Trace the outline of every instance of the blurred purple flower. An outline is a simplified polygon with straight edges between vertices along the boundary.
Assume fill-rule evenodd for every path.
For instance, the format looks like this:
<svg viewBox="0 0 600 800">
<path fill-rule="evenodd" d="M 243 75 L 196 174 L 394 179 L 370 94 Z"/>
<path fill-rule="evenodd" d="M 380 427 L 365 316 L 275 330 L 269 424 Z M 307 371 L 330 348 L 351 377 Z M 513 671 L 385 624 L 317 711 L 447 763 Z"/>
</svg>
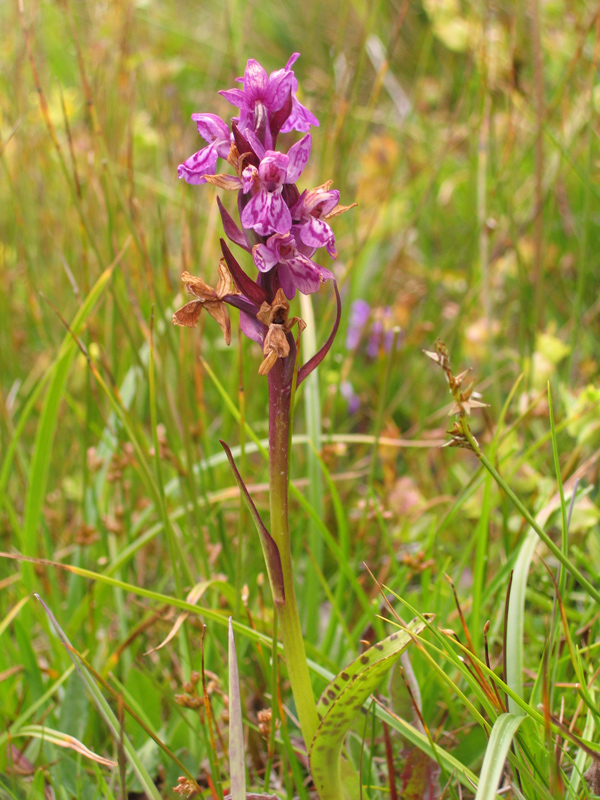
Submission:
<svg viewBox="0 0 600 800">
<path fill-rule="evenodd" d="M 292 215 L 282 196 L 284 183 L 294 183 L 301 174 L 310 154 L 311 144 L 310 134 L 306 134 L 302 139 L 291 147 L 288 154 L 267 150 L 258 167 L 247 166 L 242 173 L 242 186 L 244 193 L 256 191 L 242 212 L 241 221 L 244 228 L 253 228 L 260 236 L 266 236 L 272 233 L 284 234 L 289 232 L 292 226 Z"/>
<path fill-rule="evenodd" d="M 279 265 L 279 282 L 287 298 L 292 300 L 297 289 L 304 294 L 310 294 L 316 292 L 324 281 L 334 277 L 331 271 L 320 266 L 299 251 L 296 240 L 291 233 L 281 234 L 277 233 L 271 236 L 265 244 L 258 244 L 253 247 L 253 255 L 254 261 L 259 271 L 265 273 Z"/>
<path fill-rule="evenodd" d="M 387 306 L 379 311 L 378 318 L 375 319 L 370 329 L 370 335 L 368 344 L 366 350 L 367 355 L 372 358 L 376 358 L 382 347 L 385 352 L 389 352 L 392 346 L 394 336 L 394 332 L 391 328 L 392 314 L 391 308 Z"/>
<path fill-rule="evenodd" d="M 345 345 L 348 350 L 355 350 L 359 344 L 365 327 L 368 321 L 370 314 L 370 306 L 365 300 L 359 299 L 354 301 L 351 305 Z"/>
<path fill-rule="evenodd" d="M 228 126 L 217 116 L 209 113 L 204 114 L 194 113 L 191 118 L 196 122 L 198 132 L 209 144 L 178 166 L 178 178 L 184 178 L 188 184 L 197 185 L 206 183 L 205 175 L 214 175 L 216 171 L 217 158 L 227 159 L 230 149 L 230 134 Z"/>
<path fill-rule="evenodd" d="M 352 415 L 358 411 L 360 407 L 360 400 L 352 385 L 349 381 L 343 381 L 340 386 L 340 392 L 342 396 L 347 402 L 347 408 L 348 414 Z"/>
</svg>

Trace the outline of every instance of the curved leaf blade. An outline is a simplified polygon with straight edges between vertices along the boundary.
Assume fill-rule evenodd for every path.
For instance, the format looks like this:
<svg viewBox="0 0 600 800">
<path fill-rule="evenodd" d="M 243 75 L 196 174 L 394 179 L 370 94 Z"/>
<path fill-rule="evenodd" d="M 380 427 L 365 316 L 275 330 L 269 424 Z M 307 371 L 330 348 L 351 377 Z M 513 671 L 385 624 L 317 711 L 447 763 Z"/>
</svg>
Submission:
<svg viewBox="0 0 600 800">
<path fill-rule="evenodd" d="M 477 792 L 475 800 L 496 800 L 498 786 L 507 755 L 514 736 L 520 724 L 526 717 L 522 714 L 503 713 L 498 717 L 493 726 L 491 735 L 487 746 L 479 780 Z"/>
<path fill-rule="evenodd" d="M 416 635 L 420 633 L 434 617 L 425 614 L 423 618 L 415 618 L 403 629 L 398 630 L 366 651 L 334 678 L 326 688 L 318 701 L 317 708 L 322 720 L 311 744 L 309 757 L 312 777 L 321 800 L 338 800 L 344 796 L 341 756 L 343 742 L 357 712 L 376 688 L 395 661 Z"/>
</svg>

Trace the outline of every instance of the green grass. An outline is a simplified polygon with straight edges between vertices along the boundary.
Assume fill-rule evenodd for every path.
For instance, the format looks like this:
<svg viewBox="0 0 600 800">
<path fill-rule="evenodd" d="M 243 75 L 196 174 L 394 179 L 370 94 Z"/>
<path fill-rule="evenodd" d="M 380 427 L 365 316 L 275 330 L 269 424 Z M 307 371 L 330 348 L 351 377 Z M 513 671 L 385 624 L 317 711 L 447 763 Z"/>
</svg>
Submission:
<svg viewBox="0 0 600 800">
<path fill-rule="evenodd" d="M 283 652 L 273 645 L 274 612 L 257 537 L 218 439 L 228 442 L 263 520 L 267 523 L 267 382 L 257 374 L 261 351 L 234 331 L 229 350 L 208 316 L 196 332 L 173 327 L 170 318 L 181 302 L 182 270 L 213 280 L 220 255 L 216 188 L 178 183 L 176 167 L 202 144 L 189 115 L 198 110 L 229 116 L 229 105 L 215 92 L 231 87 L 250 56 L 276 70 L 297 50 L 302 100 L 322 122 L 312 133 L 315 162 L 301 180 L 302 189 L 332 179 L 343 203 L 360 205 L 334 221 L 338 258 L 333 267 L 343 295 L 342 327 L 328 357 L 295 398 L 290 524 L 298 593 L 315 693 L 361 652 L 361 642 L 390 635 L 393 619 L 377 584 L 403 619 L 432 612 L 435 617 L 384 683 L 369 717 L 356 717 L 344 751 L 364 779 L 363 797 L 412 796 L 493 798 L 501 781 L 507 798 L 591 797 L 583 776 L 600 750 L 597 674 L 600 628 L 597 612 L 600 537 L 597 477 L 600 436 L 598 337 L 598 93 L 594 84 L 600 50 L 595 6 L 586 2 L 507 3 L 484 14 L 480 5 L 424 2 L 176 3 L 158 2 L 60 3 L 43 0 L 0 6 L 0 421 L 0 652 L 0 798 L 38 798 L 51 785 L 57 798 L 171 797 L 180 775 L 194 778 L 208 799 L 229 793 L 227 620 L 233 614 L 245 735 L 247 791 L 309 796 Z M 422 353 L 439 337 L 447 343 L 455 372 L 469 367 L 489 408 L 473 411 L 470 425 L 485 458 L 463 449 L 438 448 L 452 422 L 445 377 Z M 374 318 L 401 329 L 393 356 L 382 347 L 367 355 L 368 332 L 352 352 L 345 347 L 351 302 L 368 300 Z M 311 300 L 316 324 L 303 340 L 306 357 L 327 338 L 335 317 L 335 297 L 327 285 Z M 349 381 L 360 400 L 359 410 L 349 415 L 342 388 Z M 258 731 L 258 709 L 272 712 L 272 729 L 265 740 Z M 389 62 L 373 63 L 373 35 L 380 39 Z M 204 662 L 208 716 L 201 684 L 188 685 Z M 60 637 L 33 593 L 44 600 L 63 632 Z M 397 101 L 399 84 L 411 103 L 407 116 Z M 423 795 L 418 779 L 440 787 L 438 795 Z M 89 760 L 82 745 L 117 767 Z M 297 301 L 291 313 L 310 315 Z"/>
</svg>

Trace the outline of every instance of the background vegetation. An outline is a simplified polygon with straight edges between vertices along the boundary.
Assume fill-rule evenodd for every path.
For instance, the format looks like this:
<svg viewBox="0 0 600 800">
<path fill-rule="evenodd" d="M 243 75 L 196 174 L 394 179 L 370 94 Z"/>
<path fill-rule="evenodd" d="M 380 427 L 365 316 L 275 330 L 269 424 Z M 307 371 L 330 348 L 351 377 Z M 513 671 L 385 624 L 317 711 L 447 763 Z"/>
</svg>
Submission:
<svg viewBox="0 0 600 800">
<path fill-rule="evenodd" d="M 196 111 L 232 114 L 217 90 L 230 88 L 250 56 L 274 71 L 300 50 L 296 71 L 303 101 L 322 122 L 312 135 L 317 157 L 303 188 L 332 179 L 344 202 L 360 205 L 336 221 L 338 257 L 334 269 L 343 294 L 344 316 L 336 344 L 296 408 L 293 460 L 292 522 L 299 590 L 316 689 L 360 652 L 360 642 L 390 631 L 378 581 L 403 600 L 392 600 L 400 616 L 434 612 L 435 625 L 403 663 L 412 701 L 399 672 L 381 692 L 400 722 L 359 716 L 348 747 L 370 796 L 410 797 L 473 796 L 492 725 L 504 709 L 504 691 L 485 670 L 486 663 L 522 700 L 525 715 L 503 776 L 507 797 L 585 797 L 595 786 L 581 779 L 599 738 L 596 675 L 599 625 L 597 603 L 543 546 L 538 541 L 520 512 L 469 451 L 439 448 L 449 426 L 445 376 L 421 354 L 439 337 L 447 343 L 456 371 L 471 366 L 488 408 L 473 413 L 472 432 L 512 489 L 578 568 L 597 586 L 600 551 L 597 464 L 600 440 L 598 338 L 598 104 L 599 10 L 593 2 L 470 3 L 457 0 L 306 0 L 302 3 L 129 0 L 72 3 L 33 0 L 0 4 L 0 544 L 3 551 L 62 565 L 0 559 L 0 795 L 13 798 L 153 796 L 144 774 L 166 798 L 186 768 L 209 798 L 228 793 L 226 617 L 236 619 L 250 785 L 306 798 L 305 771 L 293 754 L 296 732 L 283 663 L 274 672 L 269 642 L 274 622 L 260 551 L 217 439 L 242 448 L 240 465 L 266 515 L 266 461 L 253 440 L 266 437 L 266 382 L 256 374 L 261 355 L 250 341 L 236 339 L 227 350 L 210 318 L 195 332 L 172 327 L 184 269 L 213 281 L 219 256 L 216 189 L 179 184 L 175 167 L 202 145 L 189 115 Z M 118 726 L 112 733 L 32 592 L 43 597 L 76 650 L 85 656 Z M 317 343 L 328 335 L 335 305 L 326 286 L 314 299 Z M 512 569 L 527 603 L 506 628 L 505 605 Z M 370 319 L 354 343 L 346 341 L 356 299 L 370 303 Z M 200 670 L 203 655 L 212 724 L 189 676 Z M 271 731 L 257 731 L 261 709 L 273 710 Z M 474 649 L 465 662 L 450 630 Z M 77 742 L 119 766 L 92 761 Z M 180 618 L 185 600 L 206 610 Z M 180 765 L 150 736 L 149 730 L 180 760 Z M 580 493 L 568 509 L 576 478 Z"/>
</svg>

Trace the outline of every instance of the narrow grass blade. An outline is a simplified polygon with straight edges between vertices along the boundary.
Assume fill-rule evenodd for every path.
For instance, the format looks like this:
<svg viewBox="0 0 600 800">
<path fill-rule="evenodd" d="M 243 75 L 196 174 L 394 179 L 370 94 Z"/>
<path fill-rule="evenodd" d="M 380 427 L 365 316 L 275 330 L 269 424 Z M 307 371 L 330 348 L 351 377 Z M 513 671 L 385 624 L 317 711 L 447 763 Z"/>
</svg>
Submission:
<svg viewBox="0 0 600 800">
<path fill-rule="evenodd" d="M 44 706 L 67 680 L 76 666 L 71 665 L 55 683 L 45 692 L 43 696 L 33 703 L 31 703 L 3 734 L 0 734 L 0 748 L 10 741 L 10 738 L 17 736 L 20 729 L 26 721 L 36 714 L 37 711 Z"/>
<path fill-rule="evenodd" d="M 539 538 L 538 533 L 531 527 L 520 547 L 514 570 L 507 619 L 506 646 L 506 683 L 519 697 L 523 699 L 523 642 L 525 597 L 530 566 Z M 561 496 L 557 493 L 547 502 L 536 516 L 535 520 L 539 528 L 544 526 L 553 512 L 562 504 Z M 563 487 L 564 497 L 569 498 L 582 474 L 585 463 L 580 469 L 576 470 Z M 518 707 L 509 696 L 509 712 L 518 713 Z"/>
<path fill-rule="evenodd" d="M 499 782 L 513 737 L 524 718 L 522 714 L 505 713 L 500 715 L 494 724 L 490 738 L 487 746 L 479 780 L 477 793 L 475 800 L 495 800 Z"/>
<path fill-rule="evenodd" d="M 228 656 L 229 672 L 229 752 L 231 800 L 246 800 L 246 778 L 242 712 L 236 651 L 231 616 L 229 622 L 229 652 Z"/>
<path fill-rule="evenodd" d="M 122 743 L 125 753 L 149 800 L 161 800 L 159 792 L 130 741 L 125 735 L 119 722 L 106 700 L 85 668 L 76 661 L 71 645 L 51 611 L 40 597 L 36 593 L 35 598 L 40 602 L 63 644 L 92 697 L 100 714 L 104 719 L 116 741 Z"/>
<path fill-rule="evenodd" d="M 309 441 L 307 448 L 307 455 L 309 486 L 309 501 L 319 516 L 323 519 L 323 489 L 318 456 L 322 448 L 322 430 L 321 409 L 318 371 L 314 370 L 307 378 L 304 391 L 306 425 Z M 317 571 L 308 570 L 305 577 L 305 629 L 312 636 L 318 635 L 319 625 L 319 611 L 321 595 Z M 303 337 L 303 346 L 310 359 L 316 352 L 316 328 L 311 296 L 300 294 L 301 316 L 307 324 Z M 322 570 L 324 549 L 323 541 L 315 524 L 311 522 L 308 531 L 309 548 L 318 568 Z"/>
<path fill-rule="evenodd" d="M 63 748 L 71 749 L 77 753 L 85 757 L 102 765 L 113 768 L 118 766 L 116 762 L 98 755 L 89 749 L 81 742 L 76 738 L 67 734 L 42 725 L 29 725 L 21 727 L 16 734 L 12 734 L 12 738 L 19 737 L 36 738 Z"/>
<path fill-rule="evenodd" d="M 17 617 L 21 609 L 28 601 L 30 597 L 28 595 L 20 599 L 15 605 L 8 613 L 0 622 L 0 637 L 12 621 L 14 619 Z"/>
<path fill-rule="evenodd" d="M 45 496 L 59 409 L 69 371 L 77 350 L 76 343 L 69 332 L 63 341 L 46 395 L 38 424 L 28 480 L 29 489 L 26 503 L 24 527 L 24 548 L 27 555 L 38 555 L 38 530 Z M 80 333 L 84 325 L 109 282 L 114 268 L 124 253 L 124 247 L 116 260 L 101 275 L 77 313 L 71 325 L 71 330 L 75 336 Z M 30 567 L 24 565 L 23 576 L 25 586 L 31 590 L 34 585 L 33 574 Z"/>
</svg>

